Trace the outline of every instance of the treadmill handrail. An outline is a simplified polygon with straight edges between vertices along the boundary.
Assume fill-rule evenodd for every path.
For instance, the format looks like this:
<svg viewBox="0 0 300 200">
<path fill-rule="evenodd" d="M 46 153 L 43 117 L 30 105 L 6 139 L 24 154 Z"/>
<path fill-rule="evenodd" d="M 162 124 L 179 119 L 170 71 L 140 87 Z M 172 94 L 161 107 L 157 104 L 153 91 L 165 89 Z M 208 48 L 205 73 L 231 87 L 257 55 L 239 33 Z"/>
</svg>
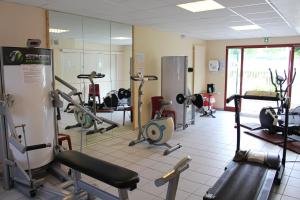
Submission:
<svg viewBox="0 0 300 200">
<path fill-rule="evenodd" d="M 264 96 L 250 95 L 235 95 L 237 94 L 233 95 L 226 99 L 226 103 L 229 103 L 236 98 L 239 99 L 243 99 L 256 100 L 271 101 L 278 101 L 280 100 L 279 97 Z"/>
</svg>

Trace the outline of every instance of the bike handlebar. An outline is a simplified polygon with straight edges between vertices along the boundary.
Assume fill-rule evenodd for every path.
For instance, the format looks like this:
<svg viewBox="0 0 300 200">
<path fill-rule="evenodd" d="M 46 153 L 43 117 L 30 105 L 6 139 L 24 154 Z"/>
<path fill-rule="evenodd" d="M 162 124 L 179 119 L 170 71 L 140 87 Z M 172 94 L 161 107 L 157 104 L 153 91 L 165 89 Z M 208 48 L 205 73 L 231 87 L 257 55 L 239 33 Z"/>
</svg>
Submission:
<svg viewBox="0 0 300 200">
<path fill-rule="evenodd" d="M 82 79 L 88 79 L 93 78 L 91 79 L 96 78 L 104 78 L 105 76 L 106 75 L 99 73 L 97 73 L 94 71 L 89 74 L 79 74 L 77 77 L 77 78 Z"/>
<path fill-rule="evenodd" d="M 151 81 L 158 80 L 158 77 L 153 75 L 145 75 L 143 76 L 137 75 L 133 76 L 131 76 L 131 80 L 136 81 Z"/>
</svg>

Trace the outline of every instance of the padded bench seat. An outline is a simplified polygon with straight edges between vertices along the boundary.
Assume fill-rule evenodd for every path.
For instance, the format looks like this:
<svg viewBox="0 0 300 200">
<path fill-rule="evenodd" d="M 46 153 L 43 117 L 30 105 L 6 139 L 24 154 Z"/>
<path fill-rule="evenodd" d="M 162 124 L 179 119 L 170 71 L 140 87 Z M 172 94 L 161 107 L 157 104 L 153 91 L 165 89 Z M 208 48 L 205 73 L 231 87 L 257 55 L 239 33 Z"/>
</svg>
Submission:
<svg viewBox="0 0 300 200">
<path fill-rule="evenodd" d="M 108 162 L 97 159 L 77 151 L 64 151 L 57 154 L 55 160 L 73 169 L 103 182 L 115 187 L 119 189 L 128 189 L 132 190 L 136 188 L 139 181 L 139 178 L 137 173 L 128 169 L 118 166 Z"/>
</svg>

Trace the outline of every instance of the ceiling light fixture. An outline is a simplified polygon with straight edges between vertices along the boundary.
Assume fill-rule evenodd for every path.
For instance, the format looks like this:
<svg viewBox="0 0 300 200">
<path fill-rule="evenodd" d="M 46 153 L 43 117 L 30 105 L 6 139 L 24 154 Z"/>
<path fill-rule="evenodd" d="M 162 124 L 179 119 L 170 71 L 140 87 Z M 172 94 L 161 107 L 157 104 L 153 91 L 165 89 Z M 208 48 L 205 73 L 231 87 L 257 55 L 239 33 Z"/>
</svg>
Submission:
<svg viewBox="0 0 300 200">
<path fill-rule="evenodd" d="M 63 33 L 71 31 L 69 30 L 59 29 L 53 28 L 49 28 L 49 32 L 52 33 Z"/>
<path fill-rule="evenodd" d="M 246 30 L 254 30 L 261 29 L 261 27 L 257 25 L 253 24 L 254 25 L 250 25 L 236 26 L 232 26 L 231 28 L 235 30 L 241 31 Z"/>
<path fill-rule="evenodd" d="M 225 8 L 225 7 L 218 3 L 212 0 L 203 0 L 201 1 L 192 2 L 190 3 L 180 4 L 176 5 L 181 8 L 185 9 L 192 12 L 199 12 L 213 10 L 221 9 Z"/>
<path fill-rule="evenodd" d="M 132 38 L 127 37 L 112 37 L 112 39 L 119 40 L 128 40 Z"/>
</svg>

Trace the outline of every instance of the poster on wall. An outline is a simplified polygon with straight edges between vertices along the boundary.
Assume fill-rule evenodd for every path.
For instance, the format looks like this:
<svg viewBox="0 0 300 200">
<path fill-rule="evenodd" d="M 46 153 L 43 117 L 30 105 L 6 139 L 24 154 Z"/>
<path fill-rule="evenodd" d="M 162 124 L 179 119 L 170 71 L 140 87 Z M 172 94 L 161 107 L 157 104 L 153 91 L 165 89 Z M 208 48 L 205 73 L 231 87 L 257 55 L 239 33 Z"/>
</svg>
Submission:
<svg viewBox="0 0 300 200">
<path fill-rule="evenodd" d="M 144 53 L 136 53 L 135 56 L 135 73 L 140 73 L 144 74 L 145 62 L 145 58 Z"/>
<path fill-rule="evenodd" d="M 214 72 L 219 71 L 220 67 L 219 61 L 217 60 L 209 60 L 209 64 L 208 68 L 209 66 L 209 71 L 210 71 Z"/>
</svg>

